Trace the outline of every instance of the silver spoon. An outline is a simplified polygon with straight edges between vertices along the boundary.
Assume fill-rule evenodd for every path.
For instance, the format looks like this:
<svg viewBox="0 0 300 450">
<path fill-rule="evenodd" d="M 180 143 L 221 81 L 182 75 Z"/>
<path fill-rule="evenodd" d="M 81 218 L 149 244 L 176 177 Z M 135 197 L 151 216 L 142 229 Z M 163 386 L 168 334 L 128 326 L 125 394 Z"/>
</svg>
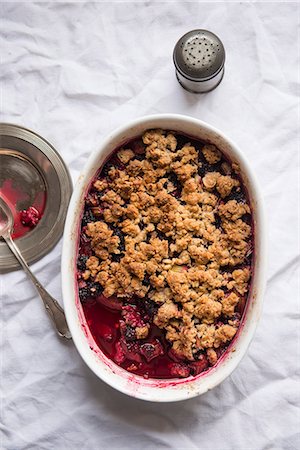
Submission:
<svg viewBox="0 0 300 450">
<path fill-rule="evenodd" d="M 45 289 L 40 283 L 31 271 L 23 257 L 19 249 L 14 242 L 11 236 L 12 230 L 13 230 L 14 220 L 12 212 L 10 208 L 0 195 L 0 235 L 5 241 L 8 246 L 21 265 L 24 270 L 35 286 L 40 295 L 46 309 L 59 335 L 64 338 L 71 339 L 71 335 L 68 327 L 63 309 L 59 304 Z"/>
</svg>

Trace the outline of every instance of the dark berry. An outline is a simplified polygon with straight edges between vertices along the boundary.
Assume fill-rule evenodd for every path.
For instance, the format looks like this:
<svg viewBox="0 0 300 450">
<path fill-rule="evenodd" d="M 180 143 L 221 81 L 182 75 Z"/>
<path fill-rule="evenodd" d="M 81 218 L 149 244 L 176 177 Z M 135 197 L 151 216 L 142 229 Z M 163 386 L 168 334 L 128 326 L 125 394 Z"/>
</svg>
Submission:
<svg viewBox="0 0 300 450">
<path fill-rule="evenodd" d="M 175 173 L 173 172 L 171 172 L 168 176 L 169 181 L 174 185 L 176 191 L 177 190 L 181 190 L 181 185 Z"/>
<path fill-rule="evenodd" d="M 113 226 L 111 227 L 114 233 L 114 235 L 118 236 L 120 241 L 119 245 L 119 249 L 122 253 L 125 249 L 125 240 L 123 232 L 118 228 Z"/>
<path fill-rule="evenodd" d="M 135 159 L 141 161 L 145 159 L 145 155 L 143 154 L 136 154 L 135 157 Z"/>
<path fill-rule="evenodd" d="M 145 149 L 145 145 L 141 139 L 138 139 L 130 143 L 130 146 L 133 151 L 136 155 L 143 155 L 144 158 Z"/>
<path fill-rule="evenodd" d="M 142 282 L 143 285 L 145 286 L 149 286 L 150 284 L 150 279 L 148 274 L 145 274 L 144 278 Z"/>
<path fill-rule="evenodd" d="M 96 297 L 97 295 L 101 294 L 103 290 L 102 286 L 98 283 L 94 282 L 90 282 L 89 281 L 88 286 L 90 290 L 91 294 L 92 297 Z"/>
<path fill-rule="evenodd" d="M 170 374 L 177 377 L 184 378 L 188 377 L 190 374 L 190 369 L 186 364 L 180 363 L 170 363 L 169 366 Z"/>
<path fill-rule="evenodd" d="M 175 198 L 179 199 L 181 197 L 182 191 L 181 189 L 176 189 L 176 190 L 172 192 L 172 194 Z M 183 201 L 182 203 L 184 203 Z"/>
<path fill-rule="evenodd" d="M 98 283 L 92 282 L 87 282 L 86 286 L 83 287 L 79 289 L 79 295 L 81 302 L 85 302 L 90 299 L 93 299 L 99 295 L 100 295 L 103 290 L 102 286 Z"/>
<path fill-rule="evenodd" d="M 140 221 L 142 222 L 139 222 L 139 227 L 142 231 L 145 227 L 145 226 L 144 222 Z"/>
<path fill-rule="evenodd" d="M 209 364 L 207 358 L 204 354 L 201 354 L 198 360 L 190 364 L 189 365 L 191 369 L 191 371 L 194 376 L 198 375 L 208 368 Z"/>
<path fill-rule="evenodd" d="M 226 201 L 232 200 L 236 200 L 239 203 L 244 203 L 246 202 L 246 198 L 244 192 L 239 188 L 233 188 L 230 194 L 226 197 Z"/>
<path fill-rule="evenodd" d="M 132 326 L 128 325 L 125 326 L 124 336 L 127 341 L 132 341 L 136 340 L 136 335 L 135 330 Z"/>
<path fill-rule="evenodd" d="M 105 163 L 101 171 L 101 175 L 105 177 L 109 177 L 109 171 L 114 167 L 113 164 L 112 165 L 110 161 L 106 162 L 108 163 Z"/>
<path fill-rule="evenodd" d="M 230 320 L 235 321 L 240 321 L 241 317 L 241 314 L 238 312 L 236 312 L 230 319 Z"/>
<path fill-rule="evenodd" d="M 121 258 L 124 256 L 124 253 L 119 253 L 121 254 L 112 254 L 111 257 L 112 261 L 115 262 L 120 262 Z"/>
<path fill-rule="evenodd" d="M 158 339 L 155 339 L 155 340 L 149 343 L 145 343 L 141 345 L 140 350 L 141 354 L 145 357 L 146 361 L 149 362 L 155 358 L 159 356 L 163 355 L 164 351 L 162 346 Z"/>
<path fill-rule="evenodd" d="M 84 271 L 86 268 L 86 262 L 88 258 L 88 257 L 84 255 L 80 255 L 78 258 L 77 263 L 77 268 L 82 271 Z"/>
<path fill-rule="evenodd" d="M 222 223 L 221 219 L 219 215 L 215 213 L 214 216 L 215 220 L 214 224 L 216 228 L 220 228 Z"/>
<path fill-rule="evenodd" d="M 93 222 L 96 220 L 94 215 L 92 211 L 88 209 L 89 210 L 85 210 L 85 211 L 82 218 L 82 226 L 86 226 L 88 223 Z"/>
<path fill-rule="evenodd" d="M 246 303 L 246 299 L 247 298 L 243 297 L 239 300 L 239 302 L 236 307 L 236 312 L 240 314 L 241 315 L 242 315 L 245 308 Z"/>
<path fill-rule="evenodd" d="M 122 349 L 126 358 L 130 360 L 138 362 L 142 362 L 142 357 L 141 357 L 139 345 L 134 341 L 130 342 L 127 342 L 124 337 L 121 337 L 120 341 Z"/>
<path fill-rule="evenodd" d="M 97 191 L 97 196 L 98 202 L 101 201 L 102 198 L 106 192 L 107 191 Z"/>
<path fill-rule="evenodd" d="M 112 158 L 111 157 L 109 163 L 110 161 L 111 165 L 119 169 L 120 170 L 124 170 L 125 168 L 124 164 L 122 162 L 117 155 L 118 154 L 114 155 Z"/>
<path fill-rule="evenodd" d="M 85 233 L 81 233 L 80 240 L 80 254 L 83 255 L 90 257 L 92 253 L 90 239 L 87 237 Z"/>
<path fill-rule="evenodd" d="M 80 288 L 79 289 L 79 297 L 81 301 L 81 302 L 85 302 L 90 298 L 90 294 L 89 290 L 87 286 Z"/>
<path fill-rule="evenodd" d="M 177 142 L 177 148 L 176 146 L 177 150 L 183 149 L 181 148 L 184 147 L 189 141 L 190 143 L 190 139 L 187 139 L 189 138 L 183 135 L 178 134 L 177 136 L 177 134 L 175 135 Z"/>
<path fill-rule="evenodd" d="M 251 226 L 252 222 L 252 218 L 251 214 L 247 213 L 246 214 L 242 216 L 242 218 L 243 222 L 244 222 Z"/>
<path fill-rule="evenodd" d="M 90 206 L 98 206 L 98 197 L 96 192 L 92 192 L 94 193 L 88 193 L 85 200 L 86 204 Z"/>
<path fill-rule="evenodd" d="M 151 300 L 149 299 L 145 299 L 144 302 L 144 308 L 147 314 L 151 317 L 155 314 L 158 308 L 157 304 Z"/>
<path fill-rule="evenodd" d="M 199 163 L 198 170 L 198 174 L 203 178 L 207 172 L 213 171 L 212 170 L 212 166 L 207 163 L 208 162 L 201 162 Z"/>
<path fill-rule="evenodd" d="M 167 240 L 167 238 L 164 233 L 159 230 L 156 230 L 157 236 L 160 240 Z"/>
<path fill-rule="evenodd" d="M 205 352 L 204 350 L 198 350 L 194 355 L 195 360 L 201 360 L 202 356 L 203 354 L 204 356 Z"/>
</svg>

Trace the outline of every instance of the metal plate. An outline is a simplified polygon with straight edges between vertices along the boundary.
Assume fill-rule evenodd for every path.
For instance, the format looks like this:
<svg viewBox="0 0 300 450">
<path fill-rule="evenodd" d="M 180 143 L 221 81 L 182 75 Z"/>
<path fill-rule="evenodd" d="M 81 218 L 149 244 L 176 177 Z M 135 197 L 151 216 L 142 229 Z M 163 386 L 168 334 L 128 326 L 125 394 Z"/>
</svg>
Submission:
<svg viewBox="0 0 300 450">
<path fill-rule="evenodd" d="M 0 123 L 0 190 L 5 180 L 11 180 L 17 188 L 26 192 L 29 199 L 34 198 L 37 192 L 46 191 L 46 203 L 43 215 L 37 226 L 16 241 L 25 259 L 29 263 L 35 262 L 51 250 L 61 237 L 63 230 L 65 218 L 72 190 L 72 182 L 68 171 L 62 159 L 53 147 L 39 135 L 28 129 L 12 124 Z M 3 240 L 0 240 L 0 273 L 6 272 L 21 268 Z M 26 209 L 30 205 L 23 202 L 18 208 Z"/>
</svg>

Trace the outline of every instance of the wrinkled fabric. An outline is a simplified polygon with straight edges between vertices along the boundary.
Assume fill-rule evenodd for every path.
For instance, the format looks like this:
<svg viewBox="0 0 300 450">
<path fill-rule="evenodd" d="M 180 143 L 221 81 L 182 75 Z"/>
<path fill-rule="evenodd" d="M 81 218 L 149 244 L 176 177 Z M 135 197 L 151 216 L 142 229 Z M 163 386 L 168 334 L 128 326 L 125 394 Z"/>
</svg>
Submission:
<svg viewBox="0 0 300 450">
<path fill-rule="evenodd" d="M 263 315 L 247 354 L 233 374 L 211 392 L 188 401 L 170 404 L 153 404 L 130 398 L 105 385 L 87 368 L 71 342 L 67 343 L 58 339 L 35 291 L 22 271 L 1 275 L 1 448 L 8 450 L 178 449 L 231 450 L 299 449 L 299 345 L 299 238 L 298 193 L 299 167 L 299 51 L 299 3 L 257 3 L 137 2 L 19 3 L 1 3 L 0 45 L 1 53 L 1 121 L 16 123 L 34 129 L 52 143 L 63 157 L 75 182 L 89 154 L 97 148 L 106 134 L 117 126 L 145 114 L 170 112 L 186 114 L 206 121 L 219 128 L 236 142 L 248 158 L 262 188 L 269 225 L 269 265 Z M 191 94 L 182 89 L 176 81 L 172 59 L 173 47 L 181 35 L 194 28 L 207 28 L 221 37 L 226 50 L 225 78 L 217 89 L 205 95 Z M 54 297 L 61 301 L 60 242 L 48 255 L 32 266 L 33 271 Z"/>
</svg>

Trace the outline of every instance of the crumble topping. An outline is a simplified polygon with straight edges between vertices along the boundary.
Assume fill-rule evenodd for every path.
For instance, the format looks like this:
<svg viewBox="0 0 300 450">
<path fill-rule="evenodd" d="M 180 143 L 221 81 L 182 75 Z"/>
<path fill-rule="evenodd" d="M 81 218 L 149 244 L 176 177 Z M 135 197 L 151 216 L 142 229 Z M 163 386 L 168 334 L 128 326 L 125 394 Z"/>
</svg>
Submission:
<svg viewBox="0 0 300 450">
<path fill-rule="evenodd" d="M 166 339 L 171 345 L 171 350 L 177 357 L 191 361 L 200 361 L 204 351 L 210 365 L 215 364 L 218 358 L 218 349 L 231 341 L 236 334 L 240 319 L 239 306 L 245 303 L 251 275 L 249 258 L 252 252 L 251 211 L 237 175 L 239 167 L 223 159 L 222 153 L 212 144 L 196 145 L 191 143 L 179 144 L 175 133 L 162 130 L 149 130 L 142 135 L 143 152 L 136 153 L 134 148 L 121 148 L 116 154 L 123 166 L 107 162 L 98 179 L 93 184 L 93 188 L 100 200 L 100 206 L 95 206 L 94 220 L 87 220 L 83 232 L 90 241 L 93 254 L 86 261 L 82 276 L 85 281 L 97 283 L 106 298 L 114 296 L 125 300 L 135 295 L 142 302 L 148 300 L 154 305 L 153 323 L 165 332 Z M 134 328 L 135 338 L 139 340 L 147 338 L 150 326 L 141 320 Z"/>
</svg>

